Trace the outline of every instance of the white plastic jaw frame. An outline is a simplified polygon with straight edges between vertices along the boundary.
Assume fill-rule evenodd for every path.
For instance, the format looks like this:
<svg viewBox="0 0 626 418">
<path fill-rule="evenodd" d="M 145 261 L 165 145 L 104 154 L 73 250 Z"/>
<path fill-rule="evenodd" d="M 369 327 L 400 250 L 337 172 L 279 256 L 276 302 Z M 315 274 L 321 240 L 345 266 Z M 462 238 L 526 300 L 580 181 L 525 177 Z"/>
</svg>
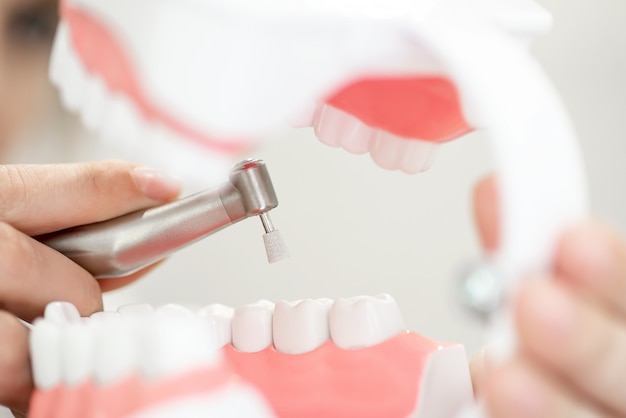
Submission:
<svg viewBox="0 0 626 418">
<path fill-rule="evenodd" d="M 496 10 L 492 1 L 482 1 L 470 10 L 455 1 L 431 2 L 396 1 L 400 13 L 393 16 L 369 15 L 361 3 L 347 0 L 331 2 L 303 2 L 311 7 L 295 7 L 293 1 L 266 0 L 261 3 L 229 0 L 210 1 L 188 0 L 185 8 L 175 2 L 149 2 L 148 8 L 156 8 L 164 19 L 158 20 L 164 36 L 181 28 L 175 24 L 195 9 L 211 9 L 215 20 L 202 25 L 206 30 L 198 33 L 208 54 L 195 54 L 195 64 L 185 84 L 178 85 L 170 77 L 172 68 L 154 57 L 163 56 L 172 42 L 162 44 L 165 51 L 143 51 L 147 57 L 141 69 L 155 101 L 174 103 L 175 109 L 191 121 L 218 133 L 245 134 L 262 132 L 286 119 L 292 109 L 304 109 L 345 82 L 364 75 L 443 73 L 452 79 L 459 90 L 465 115 L 471 125 L 488 132 L 498 171 L 501 218 L 500 247 L 493 260 L 494 268 L 503 280 L 508 294 L 514 291 L 525 275 L 549 269 L 557 239 L 566 226 L 587 215 L 587 200 L 584 171 L 574 133 L 563 107 L 548 80 L 519 39 L 545 30 L 550 19 L 530 1 L 512 1 Z M 509 310 L 505 307 L 492 318 L 491 338 L 496 337 L 501 358 L 511 355 L 516 345 Z M 128 0 L 73 0 L 104 14 L 124 6 Z M 195 94 L 195 101 L 185 91 L 191 86 L 212 95 Z M 370 1 L 370 6 L 388 4 L 381 11 L 392 10 L 387 2 Z M 360 12 L 349 16 L 345 13 L 347 5 Z M 311 52 L 286 54 L 297 49 Z M 233 97 L 247 98 L 234 104 Z M 254 75 L 242 70 L 255 68 Z M 368 45 L 360 49 L 354 45 Z"/>
</svg>

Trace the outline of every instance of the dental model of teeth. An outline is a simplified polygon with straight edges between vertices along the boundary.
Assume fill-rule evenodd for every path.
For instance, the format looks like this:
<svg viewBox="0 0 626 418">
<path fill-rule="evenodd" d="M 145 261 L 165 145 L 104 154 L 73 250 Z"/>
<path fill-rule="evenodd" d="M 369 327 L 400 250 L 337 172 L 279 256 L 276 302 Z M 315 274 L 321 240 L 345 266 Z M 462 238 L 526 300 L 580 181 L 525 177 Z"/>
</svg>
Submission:
<svg viewBox="0 0 626 418">
<path fill-rule="evenodd" d="M 405 329 L 396 301 L 386 295 L 336 300 L 321 299 L 274 303 L 262 301 L 233 309 L 222 305 L 211 305 L 193 313 L 182 306 L 168 305 L 155 309 L 148 305 L 125 306 L 114 312 L 100 312 L 82 319 L 72 304 L 56 302 L 47 306 L 44 317 L 34 323 L 31 338 L 32 366 L 36 385 L 29 416 L 36 418 L 113 418 L 208 417 L 378 417 L 449 418 L 474 400 L 464 349 L 461 345 L 440 344 Z"/>
<path fill-rule="evenodd" d="M 260 27 L 253 37 L 237 14 L 241 10 L 227 2 L 207 2 L 193 6 L 173 4 L 166 1 L 135 1 L 131 5 L 124 1 L 62 0 L 61 19 L 52 54 L 49 77 L 59 87 L 65 107 L 80 114 L 85 125 L 131 157 L 157 160 L 150 162 L 183 177 L 209 182 L 223 175 L 236 159 L 248 152 L 285 122 L 297 127 L 313 127 L 321 142 L 357 154 L 369 153 L 377 164 L 386 169 L 415 173 L 427 170 L 431 166 L 440 144 L 473 130 L 462 114 L 460 98 L 456 88 L 427 52 L 416 53 L 415 46 L 395 29 L 386 26 L 363 11 L 362 19 L 371 20 L 371 30 L 355 26 L 353 36 L 368 44 L 368 50 L 355 49 L 352 55 L 338 57 L 335 48 L 324 49 L 319 59 L 325 62 L 351 61 L 332 70 L 319 68 L 306 51 L 319 43 L 335 44 L 338 38 L 321 35 L 343 9 L 328 7 L 329 19 L 295 34 L 307 40 L 294 56 L 285 55 L 285 38 L 276 39 L 277 28 Z M 292 16 L 295 23 L 301 19 L 311 26 L 309 4 L 302 2 L 302 10 Z M 234 62 L 225 62 L 222 40 L 226 37 L 233 44 L 242 43 L 242 48 L 230 48 L 228 54 Z M 257 40 L 262 56 L 254 57 L 252 45 Z M 407 5 L 403 4 L 393 12 L 400 16 Z M 258 73 L 250 79 L 247 68 L 255 68 Z M 246 72 L 237 81 L 233 75 L 238 71 Z M 266 11 L 268 20 L 277 17 Z M 203 44 L 201 52 L 193 45 Z M 213 60 L 213 56 L 221 63 L 218 67 Z M 340 24 L 333 30 L 343 30 Z M 277 3 L 267 9 L 275 10 Z"/>
</svg>

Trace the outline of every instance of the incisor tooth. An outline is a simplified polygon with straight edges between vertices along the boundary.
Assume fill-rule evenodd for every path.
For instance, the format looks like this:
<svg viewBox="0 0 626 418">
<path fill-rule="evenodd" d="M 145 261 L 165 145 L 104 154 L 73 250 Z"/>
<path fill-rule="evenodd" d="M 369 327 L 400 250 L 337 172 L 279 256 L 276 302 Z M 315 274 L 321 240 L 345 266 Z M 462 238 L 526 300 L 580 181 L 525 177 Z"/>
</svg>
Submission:
<svg viewBox="0 0 626 418">
<path fill-rule="evenodd" d="M 123 320 L 118 316 L 106 318 L 107 320 L 98 321 L 93 323 L 94 331 L 93 356 L 94 354 L 94 369 L 96 381 L 101 385 L 106 385 L 114 383 L 122 379 L 134 371 L 138 361 L 137 348 L 135 337 L 135 330 L 131 321 Z"/>
<path fill-rule="evenodd" d="M 204 320 L 215 334 L 216 338 L 217 347 L 220 348 L 232 342 L 232 320 L 234 313 L 234 309 L 231 307 L 219 304 L 213 304 L 198 310 L 198 317 Z"/>
<path fill-rule="evenodd" d="M 336 300 L 329 313 L 331 338 L 337 346 L 344 349 L 359 349 L 375 345 L 383 342 L 406 330 L 402 316 L 396 303 L 390 295 L 382 295 L 372 296 L 362 296 Z"/>
<path fill-rule="evenodd" d="M 34 381 L 37 387 L 44 390 L 52 388 L 60 383 L 62 374 L 60 358 L 61 350 L 61 338 L 59 325 L 41 318 L 35 321 L 30 338 L 30 347 L 31 359 Z"/>
<path fill-rule="evenodd" d="M 293 302 L 281 301 L 277 302 L 274 310 L 273 321 L 273 333 L 274 345 L 277 350 L 286 354 L 303 354 L 314 350 L 326 342 L 330 337 L 328 321 L 329 310 L 332 305 L 332 299 L 306 300 Z"/>
<path fill-rule="evenodd" d="M 233 346 L 240 351 L 245 352 L 257 352 L 263 350 L 272 344 L 272 320 L 274 308 L 274 304 L 265 300 L 255 303 L 242 306 L 235 309 L 232 321 L 232 336 Z"/>
<path fill-rule="evenodd" d="M 78 385 L 91 377 L 94 369 L 94 360 L 93 356 L 94 344 L 94 327 L 87 323 L 80 322 L 73 324 L 69 324 L 64 327 L 61 332 L 61 345 L 63 349 L 61 352 L 61 362 L 63 370 L 63 380 L 69 387 Z"/>
</svg>

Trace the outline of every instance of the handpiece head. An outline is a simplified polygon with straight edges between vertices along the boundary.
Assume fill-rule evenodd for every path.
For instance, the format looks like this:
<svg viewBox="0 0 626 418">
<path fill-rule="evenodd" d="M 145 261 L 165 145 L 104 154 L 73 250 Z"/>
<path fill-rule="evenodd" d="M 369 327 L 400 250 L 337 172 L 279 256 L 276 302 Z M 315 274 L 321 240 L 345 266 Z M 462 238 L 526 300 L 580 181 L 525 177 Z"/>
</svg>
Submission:
<svg viewBox="0 0 626 418">
<path fill-rule="evenodd" d="M 264 161 L 257 159 L 250 159 L 241 162 L 234 167 L 230 175 L 230 182 L 239 192 L 241 196 L 241 201 L 247 216 L 259 216 L 265 230 L 264 241 L 267 257 L 269 263 L 275 263 L 284 260 L 290 256 L 290 251 L 279 231 L 275 229 L 268 212 L 278 206 L 278 200 L 268 171 Z"/>
</svg>

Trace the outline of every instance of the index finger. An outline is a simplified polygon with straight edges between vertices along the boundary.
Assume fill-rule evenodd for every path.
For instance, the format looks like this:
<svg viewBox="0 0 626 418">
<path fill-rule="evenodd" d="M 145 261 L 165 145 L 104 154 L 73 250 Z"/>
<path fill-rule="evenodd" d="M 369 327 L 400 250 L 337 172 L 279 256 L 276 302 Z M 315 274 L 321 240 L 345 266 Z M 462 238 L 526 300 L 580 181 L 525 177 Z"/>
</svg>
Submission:
<svg viewBox="0 0 626 418">
<path fill-rule="evenodd" d="M 98 222 L 175 199 L 180 192 L 180 184 L 175 180 L 162 175 L 153 170 L 130 163 L 118 161 L 103 161 L 89 163 L 46 165 L 8 165 L 0 166 L 0 221 L 8 224 L 28 235 L 34 236 L 75 226 Z"/>
</svg>

